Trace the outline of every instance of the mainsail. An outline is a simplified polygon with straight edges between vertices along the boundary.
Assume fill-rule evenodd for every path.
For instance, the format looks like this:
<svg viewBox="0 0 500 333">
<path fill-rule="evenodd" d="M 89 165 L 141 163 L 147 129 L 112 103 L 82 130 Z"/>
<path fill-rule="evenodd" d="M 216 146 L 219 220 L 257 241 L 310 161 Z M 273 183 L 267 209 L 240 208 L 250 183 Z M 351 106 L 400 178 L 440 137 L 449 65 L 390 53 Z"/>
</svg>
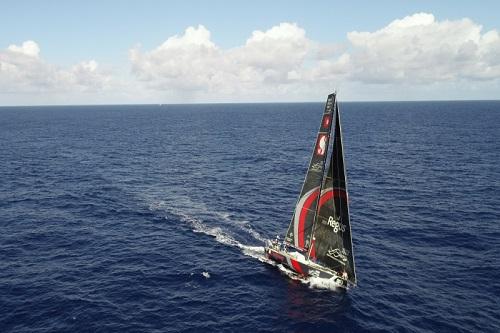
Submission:
<svg viewBox="0 0 500 333">
<path fill-rule="evenodd" d="M 328 150 L 333 116 L 334 105 L 336 105 L 336 94 L 330 94 L 327 99 L 323 116 L 316 140 L 314 149 L 300 195 L 297 202 L 291 222 L 285 237 L 285 241 L 297 248 L 305 250 L 309 249 L 314 222 L 316 215 L 319 196 L 322 187 L 323 177 Z"/>
<path fill-rule="evenodd" d="M 317 217 L 315 221 L 313 234 L 314 244 L 310 251 L 310 258 L 317 261 L 320 264 L 336 271 L 344 271 L 348 274 L 348 279 L 351 283 L 356 284 L 356 280 L 349 215 L 346 176 L 344 161 L 340 120 L 337 103 L 335 103 L 335 121 L 333 147 L 331 155 L 329 168 L 325 176 L 320 197 Z"/>
</svg>

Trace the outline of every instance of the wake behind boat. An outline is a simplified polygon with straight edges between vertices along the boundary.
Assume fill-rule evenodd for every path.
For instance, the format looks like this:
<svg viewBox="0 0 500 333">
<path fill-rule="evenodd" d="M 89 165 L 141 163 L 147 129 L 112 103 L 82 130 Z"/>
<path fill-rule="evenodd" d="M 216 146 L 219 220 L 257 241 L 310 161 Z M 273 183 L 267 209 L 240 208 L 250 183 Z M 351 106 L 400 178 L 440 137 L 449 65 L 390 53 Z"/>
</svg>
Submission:
<svg viewBox="0 0 500 333">
<path fill-rule="evenodd" d="M 348 205 L 348 197 L 339 110 L 335 92 L 328 96 L 320 127 L 307 173 L 287 232 L 282 243 L 278 237 L 273 241 L 268 241 L 265 248 L 265 254 L 267 258 L 289 269 L 297 276 L 304 279 L 315 277 L 325 279 L 334 282 L 337 286 L 345 288 L 356 285 L 356 279 Z M 333 130 L 333 140 L 330 146 L 330 139 Z M 326 161 L 329 161 L 329 167 L 325 169 Z"/>
</svg>

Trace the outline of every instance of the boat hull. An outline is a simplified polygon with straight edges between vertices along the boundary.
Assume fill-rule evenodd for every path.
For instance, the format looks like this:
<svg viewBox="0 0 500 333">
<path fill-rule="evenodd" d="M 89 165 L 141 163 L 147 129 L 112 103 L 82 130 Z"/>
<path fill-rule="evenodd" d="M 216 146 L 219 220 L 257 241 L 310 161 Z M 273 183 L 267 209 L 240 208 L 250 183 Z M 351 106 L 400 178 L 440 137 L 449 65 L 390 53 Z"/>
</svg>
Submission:
<svg viewBox="0 0 500 333">
<path fill-rule="evenodd" d="M 274 246 L 265 246 L 265 253 L 267 258 L 279 264 L 281 264 L 292 271 L 298 276 L 306 279 L 314 277 L 324 279 L 331 279 L 340 287 L 347 288 L 347 282 L 334 272 L 317 264 L 310 261 L 295 253 L 289 252 L 278 247 Z"/>
</svg>

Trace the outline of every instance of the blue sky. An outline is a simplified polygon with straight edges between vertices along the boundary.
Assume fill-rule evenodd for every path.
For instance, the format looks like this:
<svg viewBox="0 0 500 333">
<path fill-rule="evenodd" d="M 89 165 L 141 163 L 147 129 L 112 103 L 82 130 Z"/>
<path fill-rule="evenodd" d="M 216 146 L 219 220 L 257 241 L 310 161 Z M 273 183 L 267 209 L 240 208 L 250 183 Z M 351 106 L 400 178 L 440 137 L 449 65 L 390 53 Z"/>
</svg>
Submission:
<svg viewBox="0 0 500 333">
<path fill-rule="evenodd" d="M 368 65 L 360 62 L 363 52 L 380 52 L 359 44 L 382 38 L 381 33 L 357 42 L 347 37 L 352 31 L 374 33 L 394 22 L 419 13 L 433 15 L 435 23 L 423 18 L 425 24 L 435 26 L 435 34 L 442 33 L 447 21 L 458 23 L 466 17 L 472 24 L 463 31 L 469 31 L 481 25 L 482 29 L 477 37 L 478 63 L 493 58 L 498 49 L 496 40 L 485 46 L 480 41 L 486 32 L 499 30 L 500 6 L 499 1 L 313 1 L 59 1 L 15 1 L 3 5 L 0 14 L 0 59 L 4 64 L 0 71 L 0 105 L 21 104 L 70 104 L 174 102 L 288 101 L 287 95 L 293 95 L 289 100 L 316 100 L 328 93 L 328 79 L 351 100 L 434 99 L 499 99 L 499 82 L 494 59 L 480 68 L 482 75 L 471 75 L 472 68 L 459 68 L 460 75 L 444 72 L 434 79 L 413 74 L 403 66 L 414 68 L 414 63 L 406 63 L 381 69 L 381 80 L 373 78 L 374 73 L 346 74 Z M 264 41 L 250 50 L 243 47 L 255 31 L 270 32 L 264 38 L 278 38 L 288 53 L 277 53 L 276 57 L 290 63 L 287 69 L 277 62 L 268 62 L 257 69 L 255 59 L 248 59 L 247 52 L 253 52 L 253 57 L 267 53 Z M 173 68 L 203 57 L 198 38 L 209 40 L 202 47 L 215 50 L 210 56 L 216 59 L 193 71 L 198 82 L 183 82 L 177 87 L 174 73 L 161 61 L 179 61 Z M 320 63 L 332 73 L 320 78 L 325 84 L 316 86 L 318 92 L 296 93 L 303 90 L 298 81 L 314 80 L 311 71 Z M 184 44 L 197 45 L 188 58 L 176 59 L 178 53 L 171 45 L 159 50 L 164 41 L 177 35 Z M 237 85 L 237 77 L 250 70 L 255 81 L 235 91 L 221 85 L 231 77 Z M 214 83 L 215 72 L 205 73 L 199 68 L 221 65 L 225 72 L 228 59 L 236 66 Z M 15 56 L 24 57 L 20 48 L 27 41 L 32 41 L 38 58 L 37 62 Z M 311 50 L 290 62 L 286 55 L 295 53 L 292 44 L 300 53 L 304 46 Z M 402 70 L 399 79 L 391 83 L 385 71 Z M 334 47 L 329 58 L 319 60 L 315 53 Z M 195 42 L 183 37 L 188 27 L 194 28 Z M 254 86 L 267 84 L 266 92 L 273 89 L 273 81 L 276 93 L 260 93 Z M 62 89 L 53 82 L 70 77 L 76 89 L 67 82 L 61 83 Z M 428 29 L 419 37 L 429 39 L 434 30 Z M 468 42 L 453 40 L 457 51 Z M 35 80 L 30 80 L 28 72 L 41 71 Z M 131 50 L 138 50 L 136 60 L 131 60 Z M 424 88 L 430 83 L 436 86 L 430 92 Z M 475 87 L 471 93 L 467 93 L 468 82 Z M 349 65 L 342 59 L 342 54 L 349 56 Z M 403 34 L 418 34 L 418 28 Z M 403 84 L 405 91 L 393 92 Z M 41 79 L 54 74 L 50 82 Z M 412 25 L 421 24 L 415 16 Z M 190 74 L 187 69 L 181 73 L 183 77 Z M 269 31 L 274 27 L 278 27 L 275 34 Z M 296 26 L 280 26 L 280 22 Z M 394 32 L 394 38 L 400 36 L 401 32 Z M 439 38 L 446 46 L 446 37 Z M 287 43 L 283 36 L 292 38 Z M 390 54 L 378 61 L 391 58 Z"/>
</svg>

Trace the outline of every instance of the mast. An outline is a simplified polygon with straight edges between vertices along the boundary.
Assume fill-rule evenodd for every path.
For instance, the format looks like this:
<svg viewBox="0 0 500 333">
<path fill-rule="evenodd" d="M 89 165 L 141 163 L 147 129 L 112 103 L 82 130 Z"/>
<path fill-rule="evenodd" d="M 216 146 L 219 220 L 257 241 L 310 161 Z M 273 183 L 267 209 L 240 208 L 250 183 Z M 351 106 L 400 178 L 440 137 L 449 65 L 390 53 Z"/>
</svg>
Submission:
<svg viewBox="0 0 500 333">
<path fill-rule="evenodd" d="M 336 100 L 336 94 L 334 92 L 328 96 L 313 152 L 305 178 L 303 183 L 301 192 L 297 201 L 292 218 L 285 237 L 285 241 L 290 245 L 302 250 L 306 250 L 310 247 L 312 230 L 313 224 L 316 217 L 317 207 L 323 182 L 323 176 L 327 157 L 333 119 L 333 111 Z"/>
<path fill-rule="evenodd" d="M 328 172 L 325 174 L 317 211 L 317 217 L 315 221 L 313 234 L 314 244 L 310 249 L 308 257 L 318 261 L 322 265 L 337 271 L 345 271 L 348 275 L 348 279 L 351 283 L 356 284 L 356 278 L 352 242 L 348 203 L 347 184 L 342 139 L 342 135 L 338 105 L 335 103 L 335 121 L 333 147 Z"/>
</svg>

